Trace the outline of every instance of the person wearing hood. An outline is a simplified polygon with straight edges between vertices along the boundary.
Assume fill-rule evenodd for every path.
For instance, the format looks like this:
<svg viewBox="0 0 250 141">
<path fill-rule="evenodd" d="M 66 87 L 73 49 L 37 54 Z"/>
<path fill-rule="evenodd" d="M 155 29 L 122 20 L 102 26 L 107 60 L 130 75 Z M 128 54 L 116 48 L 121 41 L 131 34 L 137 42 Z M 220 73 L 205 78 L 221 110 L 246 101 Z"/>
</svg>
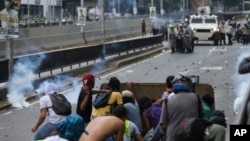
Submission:
<svg viewBox="0 0 250 141">
<path fill-rule="evenodd" d="M 210 94 L 204 94 L 206 95 L 202 96 L 201 101 L 202 99 L 202 105 L 204 113 L 203 119 L 208 120 L 210 119 L 208 118 L 210 118 L 215 106 L 214 97 Z"/>
<path fill-rule="evenodd" d="M 78 99 L 76 111 L 77 114 L 81 116 L 84 120 L 85 124 L 89 123 L 91 118 L 92 106 L 92 90 L 95 84 L 95 80 L 94 75 L 90 73 L 85 73 L 87 74 L 84 74 L 82 79 L 83 85 L 79 94 Z"/>
<path fill-rule="evenodd" d="M 219 110 L 214 110 L 212 113 L 210 119 L 209 117 L 209 122 L 212 123 L 212 124 L 207 127 L 207 129 L 204 139 L 208 141 L 224 141 L 225 139 L 225 135 L 226 133 L 225 128 L 227 128 L 227 125 L 225 115 L 223 111 Z"/>
<path fill-rule="evenodd" d="M 67 118 L 57 126 L 56 135 L 51 136 L 47 137 L 44 141 L 79 141 L 80 137 L 81 137 L 82 133 L 89 134 L 87 133 L 89 132 L 85 131 L 84 120 L 82 117 L 76 114 L 72 114 L 68 116 L 67 117 Z"/>
<path fill-rule="evenodd" d="M 95 78 L 93 74 L 91 73 L 87 73 L 83 75 L 82 81 L 83 85 L 79 94 L 78 99 L 76 111 L 77 114 L 81 116 L 84 120 L 86 126 L 90 121 L 91 119 L 92 107 L 92 95 L 101 92 L 107 92 L 105 93 L 110 94 L 110 91 L 108 90 L 95 90 L 93 89 L 95 85 Z"/>
<path fill-rule="evenodd" d="M 200 98 L 193 91 L 193 85 L 192 80 L 188 77 L 181 75 L 176 75 L 173 81 L 173 91 L 175 94 L 170 98 L 165 100 L 165 110 L 162 110 L 161 115 L 160 122 L 159 122 L 162 127 L 166 130 L 166 141 L 175 141 L 175 135 L 181 122 L 185 119 L 190 118 L 202 117 L 203 115 L 203 111 Z"/>
<path fill-rule="evenodd" d="M 48 108 L 48 107 L 52 107 L 52 102 L 49 95 L 52 94 L 56 93 L 55 88 L 55 86 L 51 85 L 47 85 L 44 90 L 45 95 L 39 99 L 40 111 L 40 115 L 37 122 L 33 128 L 30 130 L 34 133 L 36 133 L 34 136 L 34 141 L 41 140 L 39 139 L 44 139 L 49 136 L 50 136 L 52 132 L 56 130 L 57 126 L 66 119 L 66 116 L 61 115 L 57 115 L 52 108 Z M 40 128 L 39 128 L 45 120 L 48 115 L 50 121 Z"/>
</svg>

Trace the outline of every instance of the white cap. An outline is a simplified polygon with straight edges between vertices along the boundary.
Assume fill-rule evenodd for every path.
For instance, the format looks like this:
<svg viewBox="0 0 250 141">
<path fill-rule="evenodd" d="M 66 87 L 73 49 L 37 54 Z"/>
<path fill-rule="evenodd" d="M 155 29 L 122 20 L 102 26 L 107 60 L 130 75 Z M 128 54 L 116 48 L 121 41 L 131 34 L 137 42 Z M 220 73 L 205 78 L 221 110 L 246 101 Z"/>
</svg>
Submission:
<svg viewBox="0 0 250 141">
<path fill-rule="evenodd" d="M 45 95 L 54 94 L 55 92 L 55 87 L 52 85 L 47 85 L 44 90 Z"/>
<path fill-rule="evenodd" d="M 133 93 L 132 92 L 128 90 L 124 90 L 123 92 L 122 90 L 122 97 L 132 97 L 133 95 Z"/>
</svg>

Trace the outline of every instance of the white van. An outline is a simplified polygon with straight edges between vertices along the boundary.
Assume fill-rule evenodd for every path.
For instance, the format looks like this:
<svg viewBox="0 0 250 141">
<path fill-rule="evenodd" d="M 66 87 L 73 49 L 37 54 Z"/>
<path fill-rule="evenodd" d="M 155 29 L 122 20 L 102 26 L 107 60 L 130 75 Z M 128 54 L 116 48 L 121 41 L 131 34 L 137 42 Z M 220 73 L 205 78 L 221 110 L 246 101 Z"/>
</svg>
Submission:
<svg viewBox="0 0 250 141">
<path fill-rule="evenodd" d="M 214 43 L 218 40 L 219 40 L 215 34 L 216 33 L 218 33 L 218 20 L 216 15 L 191 15 L 189 21 L 189 25 L 190 27 L 193 31 L 195 36 L 195 40 L 207 41 L 210 40 L 214 41 Z"/>
</svg>

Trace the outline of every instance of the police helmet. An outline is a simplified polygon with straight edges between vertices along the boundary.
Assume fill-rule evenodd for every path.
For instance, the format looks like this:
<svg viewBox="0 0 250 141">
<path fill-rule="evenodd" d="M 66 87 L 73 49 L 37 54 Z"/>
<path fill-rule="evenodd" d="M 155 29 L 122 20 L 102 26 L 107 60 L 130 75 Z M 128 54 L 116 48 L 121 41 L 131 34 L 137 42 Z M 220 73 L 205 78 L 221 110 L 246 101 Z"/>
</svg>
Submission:
<svg viewBox="0 0 250 141">
<path fill-rule="evenodd" d="M 180 74 L 178 75 L 176 75 L 173 80 L 172 83 L 173 87 L 175 84 L 181 84 L 187 86 L 188 89 L 193 92 L 193 83 L 191 78 L 187 76 Z"/>
</svg>

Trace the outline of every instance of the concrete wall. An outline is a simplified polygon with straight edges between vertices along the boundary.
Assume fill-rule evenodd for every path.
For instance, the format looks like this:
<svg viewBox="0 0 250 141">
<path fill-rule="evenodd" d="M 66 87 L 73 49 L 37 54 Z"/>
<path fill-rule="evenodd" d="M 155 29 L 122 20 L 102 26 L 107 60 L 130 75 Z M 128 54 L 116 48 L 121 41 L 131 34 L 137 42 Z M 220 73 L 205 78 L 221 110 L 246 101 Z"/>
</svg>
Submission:
<svg viewBox="0 0 250 141">
<path fill-rule="evenodd" d="M 14 55 L 20 55 L 29 53 L 33 53 L 41 51 L 54 49 L 57 48 L 62 48 L 79 44 L 86 44 L 86 42 L 100 41 L 101 43 L 102 37 L 102 22 L 88 22 L 83 28 L 85 32 L 81 33 L 81 26 L 71 25 L 54 26 L 46 27 L 34 28 L 24 29 L 20 29 L 19 39 L 14 39 L 13 47 L 14 49 Z M 115 38 L 120 39 L 126 36 L 133 36 L 141 34 L 141 19 L 120 19 L 118 20 L 105 21 L 105 39 Z M 4 56 L 6 47 L 6 41 L 1 39 L 0 44 L 1 53 L 0 56 Z M 151 26 L 151 21 L 145 18 L 147 26 L 147 30 L 150 30 Z M 84 39 L 83 33 L 84 33 L 85 37 Z"/>
</svg>

